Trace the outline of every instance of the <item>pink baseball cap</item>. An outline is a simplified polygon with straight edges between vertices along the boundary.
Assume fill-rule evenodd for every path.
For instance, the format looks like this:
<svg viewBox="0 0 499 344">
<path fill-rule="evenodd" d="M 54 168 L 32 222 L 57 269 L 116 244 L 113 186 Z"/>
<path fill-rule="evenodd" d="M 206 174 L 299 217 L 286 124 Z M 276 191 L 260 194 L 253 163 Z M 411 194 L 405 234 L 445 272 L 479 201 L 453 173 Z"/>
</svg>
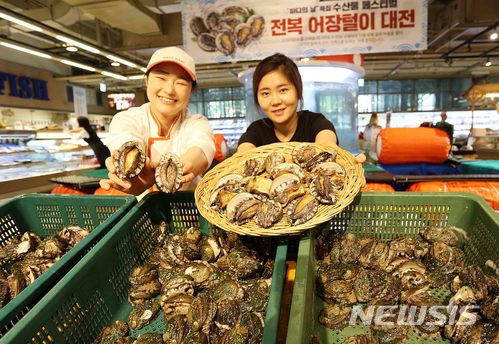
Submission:
<svg viewBox="0 0 499 344">
<path fill-rule="evenodd" d="M 165 62 L 170 62 L 175 63 L 181 67 L 189 74 L 193 81 L 197 80 L 196 76 L 195 65 L 193 58 L 180 48 L 174 47 L 166 47 L 158 50 L 154 52 L 147 66 L 147 71 L 159 64 Z"/>
</svg>

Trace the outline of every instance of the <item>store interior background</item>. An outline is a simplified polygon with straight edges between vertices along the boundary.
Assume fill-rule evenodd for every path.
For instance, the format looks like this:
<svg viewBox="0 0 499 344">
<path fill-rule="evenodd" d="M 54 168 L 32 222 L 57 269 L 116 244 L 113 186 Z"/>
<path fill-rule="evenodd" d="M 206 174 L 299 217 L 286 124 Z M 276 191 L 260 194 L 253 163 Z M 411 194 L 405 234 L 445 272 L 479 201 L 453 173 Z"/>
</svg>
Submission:
<svg viewBox="0 0 499 344">
<path fill-rule="evenodd" d="M 45 101 L 0 95 L 0 126 L 20 130 L 36 130 L 36 136 L 22 139 L 0 135 L 2 143 L 24 144 L 46 150 L 46 156 L 53 158 L 56 151 L 54 170 L 79 163 L 89 152 L 82 140 L 75 142 L 65 131 L 74 127 L 73 87 L 85 87 L 90 122 L 95 125 L 104 141 L 110 120 L 117 109 L 109 106 L 109 94 L 128 94 L 123 98 L 137 107 L 146 101 L 144 85 L 140 68 L 145 66 L 152 53 L 158 48 L 166 46 L 182 46 L 181 2 L 172 0 L 116 1 L 54 0 L 9 0 L 1 2 L 0 13 L 17 13 L 36 24 L 45 25 L 134 63 L 134 68 L 122 63 L 113 67 L 109 58 L 80 49 L 69 53 L 67 43 L 0 18 L 0 72 L 26 75 L 47 80 L 50 88 L 57 87 L 57 99 Z M 357 132 L 363 132 L 373 110 L 379 113 L 381 126 L 386 127 L 386 112 L 392 113 L 390 127 L 416 127 L 427 121 L 435 123 L 440 120 L 440 111 L 447 110 L 448 122 L 454 125 L 456 139 L 464 139 L 469 137 L 471 128 L 487 128 L 494 131 L 499 131 L 498 111 L 493 100 L 482 103 L 473 112 L 469 101 L 462 96 L 475 83 L 499 83 L 499 39 L 489 39 L 493 32 L 499 33 L 499 7 L 496 0 L 428 0 L 428 48 L 423 51 L 365 54 L 364 59 L 365 76 L 359 83 L 357 106 Z M 239 74 L 255 66 L 259 61 L 241 61 L 232 63 L 197 65 L 199 87 L 192 95 L 190 105 L 191 111 L 207 115 L 215 132 L 225 135 L 232 150 L 248 124 L 245 89 L 238 78 Z M 118 79 L 45 59 L 8 48 L 1 43 L 17 42 L 26 46 L 124 77 Z M 322 112 L 333 118 L 343 112 L 343 104 L 332 95 L 320 94 L 316 100 Z M 13 178 L 12 173 L 1 173 L 0 181 Z M 10 160 L 0 155 L 0 163 L 8 167 Z M 22 178 L 21 170 L 14 170 L 15 178 Z M 333 120 L 336 127 L 341 128 L 343 122 Z M 58 130 L 46 130 L 54 125 Z M 76 153 L 71 149 L 80 145 Z"/>
</svg>

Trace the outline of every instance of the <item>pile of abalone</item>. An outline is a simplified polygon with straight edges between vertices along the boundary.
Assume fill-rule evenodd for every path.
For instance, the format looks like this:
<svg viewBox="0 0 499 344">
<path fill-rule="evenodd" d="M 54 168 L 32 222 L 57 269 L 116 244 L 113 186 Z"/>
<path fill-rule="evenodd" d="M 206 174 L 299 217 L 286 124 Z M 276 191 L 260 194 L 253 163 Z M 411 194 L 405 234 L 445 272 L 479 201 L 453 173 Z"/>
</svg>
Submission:
<svg viewBox="0 0 499 344">
<path fill-rule="evenodd" d="M 266 23 L 262 15 L 255 15 L 253 10 L 239 6 L 227 6 L 221 12 L 211 9 L 206 9 L 202 16 L 198 16 L 192 17 L 189 21 L 189 26 L 199 47 L 203 50 L 209 52 L 213 52 L 218 51 L 227 56 L 233 54 L 237 48 L 242 48 L 261 37 Z"/>
<path fill-rule="evenodd" d="M 128 317 L 128 321 L 118 320 L 110 326 L 103 329 L 94 343 L 204 343 L 208 344 L 229 343 L 253 344 L 262 342 L 265 313 L 270 295 L 270 287 L 274 264 L 274 256 L 275 252 L 269 239 L 245 237 L 232 233 L 213 233 L 208 236 L 202 236 L 199 229 L 191 228 L 183 234 L 168 234 L 168 225 L 164 222 L 157 226 L 156 241 L 147 262 L 134 268 L 129 275 L 129 288 L 128 299 L 133 308 Z"/>
<path fill-rule="evenodd" d="M 337 152 L 333 150 L 322 150 L 313 145 L 305 143 L 295 146 L 291 154 L 273 152 L 265 156 L 254 157 L 245 161 L 243 174 L 232 173 L 224 176 L 217 181 L 210 195 L 210 206 L 234 224 L 241 225 L 253 220 L 261 228 L 270 228 L 285 216 L 293 227 L 302 224 L 313 218 L 318 212 L 319 204 L 328 205 L 334 205 L 338 200 L 345 183 L 346 173 L 344 168 L 336 161 Z"/>
<path fill-rule="evenodd" d="M 403 236 L 390 241 L 384 242 L 371 236 L 358 237 L 353 234 L 324 230 L 315 238 L 315 249 L 317 258 L 316 291 L 326 304 L 319 314 L 319 323 L 337 332 L 348 326 L 363 325 L 358 317 L 351 317 L 354 310 L 360 310 L 375 321 L 364 323 L 364 333 L 346 338 L 344 343 L 392 343 L 415 342 L 415 336 L 439 342 L 447 338 L 453 343 L 499 343 L 499 280 L 498 271 L 490 260 L 483 269 L 477 265 L 468 265 L 465 260 L 465 253 L 459 247 L 468 240 L 465 230 L 455 227 L 429 227 L 420 230 L 420 237 Z"/>
<path fill-rule="evenodd" d="M 5 306 L 9 301 L 13 299 L 22 291 L 31 284 L 65 254 L 88 235 L 89 231 L 77 226 L 67 226 L 60 231 L 55 235 L 49 236 L 42 238 L 36 233 L 28 231 L 18 236 L 12 237 L 0 250 L 0 308 Z"/>
</svg>

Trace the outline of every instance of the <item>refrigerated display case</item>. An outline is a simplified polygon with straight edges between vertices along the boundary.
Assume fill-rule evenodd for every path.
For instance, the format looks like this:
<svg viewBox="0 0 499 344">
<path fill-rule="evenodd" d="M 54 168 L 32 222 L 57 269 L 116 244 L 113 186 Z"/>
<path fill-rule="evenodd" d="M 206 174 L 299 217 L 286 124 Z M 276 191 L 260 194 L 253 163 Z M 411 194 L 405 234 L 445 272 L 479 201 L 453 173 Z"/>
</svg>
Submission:
<svg viewBox="0 0 499 344">
<path fill-rule="evenodd" d="M 0 198 L 5 198 L 24 193 L 49 191 L 54 185 L 48 180 L 53 177 L 69 174 L 79 174 L 85 171 L 92 170 L 100 166 L 94 159 L 94 153 L 84 140 L 73 140 L 70 135 L 60 132 L 40 132 L 29 130 L 0 130 Z"/>
</svg>

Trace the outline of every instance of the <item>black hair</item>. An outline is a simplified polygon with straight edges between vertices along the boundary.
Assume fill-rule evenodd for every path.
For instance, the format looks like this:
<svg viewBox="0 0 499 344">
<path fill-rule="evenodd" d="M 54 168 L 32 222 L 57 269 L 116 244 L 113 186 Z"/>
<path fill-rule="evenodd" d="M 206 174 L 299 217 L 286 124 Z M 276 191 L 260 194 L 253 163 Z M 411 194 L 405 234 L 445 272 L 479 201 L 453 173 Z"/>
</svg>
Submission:
<svg viewBox="0 0 499 344">
<path fill-rule="evenodd" d="M 279 70 L 283 72 L 291 83 L 295 86 L 300 104 L 301 108 L 303 105 L 303 83 L 297 65 L 288 57 L 280 53 L 277 53 L 264 59 L 259 63 L 255 69 L 253 76 L 253 92 L 255 104 L 258 106 L 258 88 L 262 78 L 270 72 L 277 70 Z"/>
<path fill-rule="evenodd" d="M 78 125 L 81 127 L 85 128 L 89 128 L 91 127 L 90 124 L 88 117 L 84 116 L 78 116 L 77 119 Z"/>
</svg>

